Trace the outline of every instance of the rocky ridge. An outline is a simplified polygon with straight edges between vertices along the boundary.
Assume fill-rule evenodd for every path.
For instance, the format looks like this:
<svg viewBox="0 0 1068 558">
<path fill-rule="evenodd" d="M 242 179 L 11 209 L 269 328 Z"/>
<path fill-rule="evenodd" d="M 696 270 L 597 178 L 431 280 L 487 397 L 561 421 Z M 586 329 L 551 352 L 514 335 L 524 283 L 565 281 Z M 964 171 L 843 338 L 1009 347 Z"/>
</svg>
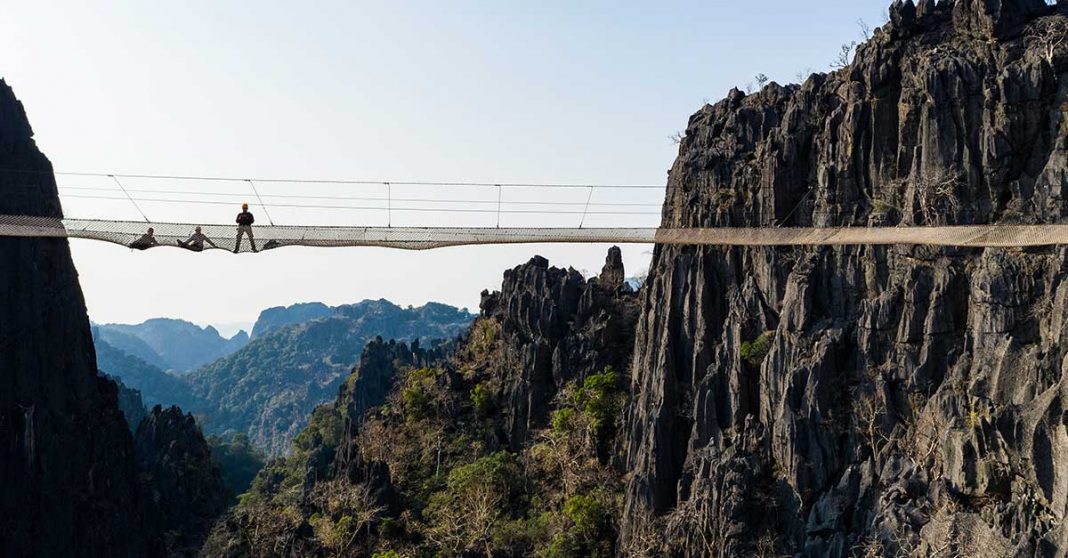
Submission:
<svg viewBox="0 0 1068 558">
<path fill-rule="evenodd" d="M 147 411 L 143 400 L 140 391 L 126 386 L 120 379 L 103 374 L 116 384 L 118 395 L 118 405 L 126 420 L 126 421 L 132 432 L 136 432 L 137 427 L 147 416 Z"/>
<path fill-rule="evenodd" d="M 563 386 L 610 367 L 624 371 L 628 365 L 625 356 L 630 354 L 636 319 L 635 295 L 624 285 L 621 253 L 617 246 L 609 251 L 601 276 L 587 280 L 576 270 L 550 267 L 547 259 L 536 256 L 527 263 L 505 272 L 501 290 L 494 293 L 482 292 L 481 317 L 499 323 L 504 349 L 495 380 L 499 385 L 505 432 L 511 449 L 516 452 L 531 442 L 530 431 L 546 425 L 551 409 L 550 404 Z"/>
<path fill-rule="evenodd" d="M 180 374 L 187 373 L 235 352 L 249 343 L 249 336 L 243 330 L 229 339 L 223 338 L 213 326 L 201 327 L 183 320 L 160 318 L 155 318 L 136 325 L 120 324 L 100 324 L 95 326 L 96 336 L 111 345 L 162 369 Z"/>
<path fill-rule="evenodd" d="M 334 403 L 316 408 L 306 429 L 295 439 L 290 457 L 268 464 L 242 502 L 214 531 L 205 549 L 209 556 L 309 556 L 324 553 L 361 555 L 396 550 L 409 554 L 461 555 L 468 552 L 526 555 L 554 545 L 587 555 L 608 557 L 614 548 L 615 532 L 608 508 L 619 503 L 622 485 L 611 465 L 621 392 L 614 367 L 626 366 L 633 343 L 638 295 L 625 285 L 620 251 L 612 248 L 600 277 L 587 280 L 574 270 L 552 267 L 540 256 L 505 273 L 500 292 L 483 292 L 480 316 L 458 342 L 428 349 L 380 340 L 370 343 Z M 562 511 L 576 502 L 586 505 L 592 518 L 580 531 Z M 479 500 L 493 519 L 477 527 L 469 498 Z M 483 486 L 500 490 L 487 502 Z"/>
<path fill-rule="evenodd" d="M 116 384 L 97 374 L 88 317 L 66 239 L 0 238 L 0 343 L 0 486 L 0 519 L 0 555 L 18 557 L 126 556 L 132 558 L 163 555 L 161 536 L 153 523 L 153 510 L 139 482 L 131 434 L 119 408 Z M 58 217 L 62 215 L 51 164 L 38 149 L 22 106 L 4 80 L 0 80 L 0 171 L 0 213 Z"/>
<path fill-rule="evenodd" d="M 174 448 L 205 443 L 190 417 L 181 429 L 157 428 L 159 415 L 146 418 L 139 393 L 115 382 L 98 371 L 88 316 L 66 239 L 0 238 L 0 351 L 0 494 L 0 556 L 41 558 L 95 556 L 140 558 L 191 555 L 172 544 L 172 530 L 182 540 L 197 536 L 198 523 L 170 512 L 183 501 L 172 497 L 193 493 L 209 498 L 220 486 L 186 473 L 206 464 L 201 453 L 173 452 Z M 0 79 L 0 214 L 62 217 L 52 166 L 36 146 L 24 110 L 5 81 Z M 160 484 L 167 470 L 173 472 L 167 485 Z M 139 433 L 136 445 L 131 429 Z"/>
<path fill-rule="evenodd" d="M 1066 248 L 968 250 L 930 247 L 716 248 L 657 246 L 644 292 L 630 379 L 634 402 L 627 412 L 626 469 L 632 472 L 626 492 L 622 545 L 634 554 L 762 556 L 1064 556 L 1068 551 L 1064 426 L 1066 319 Z M 1068 5 L 1028 0 L 908 1 L 893 3 L 890 23 L 875 32 L 848 67 L 792 87 L 773 84 L 750 96 L 737 91 L 692 116 L 670 175 L 662 225 L 673 227 L 748 226 L 846 226 L 1064 222 L 1068 176 Z"/>
<path fill-rule="evenodd" d="M 135 445 L 139 468 L 147 477 L 153 500 L 159 507 L 168 557 L 195 557 L 215 520 L 226 510 L 228 497 L 219 468 L 212 458 L 211 451 L 193 417 L 174 406 L 165 409 L 157 404 L 136 429 Z"/>
</svg>

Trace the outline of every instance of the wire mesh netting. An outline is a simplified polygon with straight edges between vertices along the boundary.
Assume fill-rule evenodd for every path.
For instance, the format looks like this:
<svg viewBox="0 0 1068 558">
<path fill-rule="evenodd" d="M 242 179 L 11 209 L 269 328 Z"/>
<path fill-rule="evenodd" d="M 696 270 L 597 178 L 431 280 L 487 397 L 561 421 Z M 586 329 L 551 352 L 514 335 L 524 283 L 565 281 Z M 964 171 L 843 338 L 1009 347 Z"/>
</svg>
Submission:
<svg viewBox="0 0 1068 558">
<path fill-rule="evenodd" d="M 434 227 L 375 227 L 260 225 L 245 227 L 235 225 L 164 223 L 129 221 L 48 218 L 20 216 L 0 216 L 0 237 L 61 237 L 100 240 L 142 250 L 166 247 L 196 251 L 217 249 L 238 252 L 258 252 L 287 246 L 332 247 L 374 246 L 418 250 L 463 245 L 541 243 L 651 243 L 685 245 L 748 246 L 875 245 L 913 244 L 972 247 L 1020 247 L 1068 244 L 1068 225 L 979 225 L 912 227 L 776 228 L 697 228 L 675 229 L 638 228 Z"/>
</svg>

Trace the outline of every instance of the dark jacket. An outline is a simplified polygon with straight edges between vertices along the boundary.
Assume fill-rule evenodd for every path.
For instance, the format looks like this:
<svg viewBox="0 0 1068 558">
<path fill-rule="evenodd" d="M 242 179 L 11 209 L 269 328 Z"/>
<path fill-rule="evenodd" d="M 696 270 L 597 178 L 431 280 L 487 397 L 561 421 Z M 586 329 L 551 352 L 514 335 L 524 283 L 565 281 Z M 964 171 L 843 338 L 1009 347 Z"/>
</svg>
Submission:
<svg viewBox="0 0 1068 558">
<path fill-rule="evenodd" d="M 255 220 L 253 214 L 247 211 L 244 211 L 237 215 L 236 221 L 238 225 L 252 225 Z"/>
</svg>

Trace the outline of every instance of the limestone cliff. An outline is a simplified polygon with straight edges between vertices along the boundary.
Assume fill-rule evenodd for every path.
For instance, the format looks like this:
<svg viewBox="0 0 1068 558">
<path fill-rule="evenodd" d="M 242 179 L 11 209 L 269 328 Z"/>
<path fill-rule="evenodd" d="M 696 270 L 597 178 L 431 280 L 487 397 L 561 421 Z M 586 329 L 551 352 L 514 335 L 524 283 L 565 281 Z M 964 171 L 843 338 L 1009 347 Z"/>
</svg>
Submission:
<svg viewBox="0 0 1068 558">
<path fill-rule="evenodd" d="M 634 293 L 624 292 L 621 253 L 618 247 L 613 247 L 609 252 L 602 275 L 587 282 L 576 270 L 550 267 L 547 259 L 536 256 L 525 264 L 505 272 L 501 290 L 495 293 L 483 292 L 481 306 L 482 317 L 498 323 L 502 340 L 500 359 L 495 365 L 505 423 L 504 428 L 510 449 L 517 451 L 530 443 L 530 430 L 546 426 L 553 399 L 564 385 L 610 367 L 625 370 L 632 344 L 636 315 Z"/>
<path fill-rule="evenodd" d="M 760 249 L 659 246 L 644 291 L 631 374 L 634 402 L 627 413 L 626 465 L 629 472 L 622 542 L 631 553 L 683 556 L 1064 556 L 1068 551 L 1068 431 L 1066 425 L 1068 334 L 1068 251 L 1063 246 L 1031 250 L 974 250 L 895 247 Z M 799 86 L 770 85 L 750 96 L 737 91 L 692 116 L 670 176 L 663 218 L 664 226 L 844 226 L 1062 222 L 1068 213 L 1068 5 L 1047 6 L 1040 0 L 904 1 L 891 7 L 891 21 L 860 47 L 852 64 L 830 75 L 815 75 Z"/>
<path fill-rule="evenodd" d="M 226 496 L 205 441 L 192 419 L 175 408 L 146 417 L 139 393 L 119 385 L 98 371 L 88 317 L 66 239 L 0 238 L 0 389 L 0 557 L 147 557 L 192 555 Z M 26 115 L 7 84 L 0 80 L 0 214 L 62 216 L 51 164 L 36 147 Z M 136 445 L 130 429 L 139 432 Z"/>
<path fill-rule="evenodd" d="M 131 434 L 119 408 L 115 383 L 97 374 L 89 323 L 66 239 L 0 238 L 0 359 L 0 555 L 15 557 L 50 557 L 101 556 L 138 558 L 163 554 L 159 531 L 153 525 L 153 513 L 138 478 Z M 0 79 L 0 205 L 0 214 L 20 214 L 55 217 L 62 214 L 50 163 L 36 147 L 26 115 L 10 88 Z"/>
</svg>

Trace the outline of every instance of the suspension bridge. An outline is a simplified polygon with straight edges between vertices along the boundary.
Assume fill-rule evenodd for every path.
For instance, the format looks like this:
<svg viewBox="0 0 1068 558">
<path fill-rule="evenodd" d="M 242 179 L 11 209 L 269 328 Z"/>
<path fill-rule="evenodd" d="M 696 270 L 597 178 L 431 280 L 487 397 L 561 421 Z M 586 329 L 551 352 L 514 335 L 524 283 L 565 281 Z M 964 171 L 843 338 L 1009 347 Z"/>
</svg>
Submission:
<svg viewBox="0 0 1068 558">
<path fill-rule="evenodd" d="M 540 243 L 652 243 L 682 245 L 743 246 L 887 245 L 902 244 L 973 247 L 1023 247 L 1068 244 L 1068 224 L 853 227 L 785 227 L 659 228 L 664 186 L 643 185 L 487 183 L 467 182 L 408 182 L 290 179 L 246 179 L 219 177 L 56 172 L 57 185 L 66 214 L 90 214 L 80 217 L 55 218 L 20 215 L 0 215 L 0 236 L 73 238 L 103 241 L 141 250 L 169 247 L 197 251 L 217 249 L 238 252 L 271 250 L 289 246 L 324 247 L 374 246 L 417 250 L 466 245 Z M 251 204 L 258 221 L 243 232 L 233 219 L 245 199 Z M 17 193 L 19 188 L 40 189 L 37 180 L 11 181 L 0 181 L 0 191 Z M 117 207 L 125 207 L 126 215 L 114 216 Z"/>
</svg>

